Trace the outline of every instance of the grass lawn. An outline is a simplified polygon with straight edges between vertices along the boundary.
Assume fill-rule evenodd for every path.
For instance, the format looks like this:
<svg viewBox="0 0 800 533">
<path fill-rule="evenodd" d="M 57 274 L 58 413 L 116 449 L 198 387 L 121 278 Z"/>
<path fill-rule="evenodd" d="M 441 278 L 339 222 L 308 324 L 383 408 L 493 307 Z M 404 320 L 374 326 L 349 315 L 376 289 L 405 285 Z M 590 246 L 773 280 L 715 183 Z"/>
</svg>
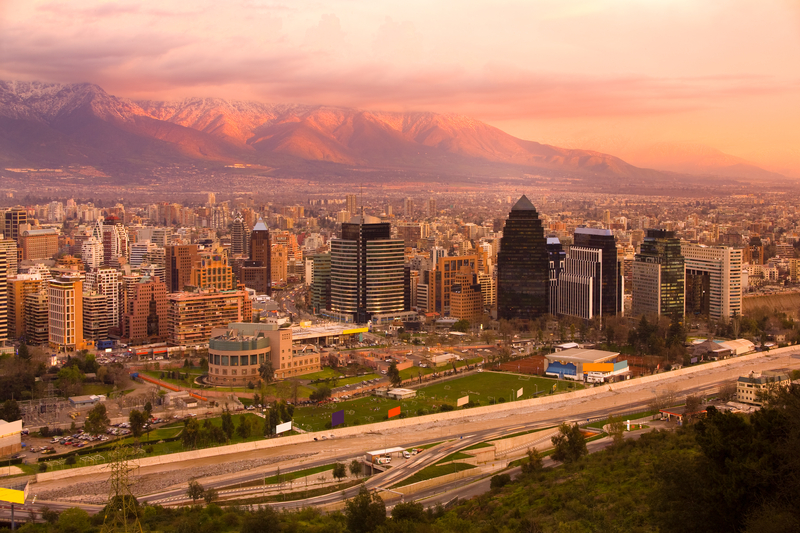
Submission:
<svg viewBox="0 0 800 533">
<path fill-rule="evenodd" d="M 443 458 L 434 464 L 441 465 L 452 461 L 464 459 L 469 459 L 473 458 L 473 456 L 459 451 L 449 455 Z"/>
<path fill-rule="evenodd" d="M 446 382 L 419 388 L 418 397 L 422 392 L 426 398 L 433 398 L 437 400 L 443 400 L 454 404 L 457 399 L 468 394 L 471 400 L 478 400 L 483 405 L 489 405 L 489 399 L 493 398 L 497 401 L 502 397 L 508 401 L 513 392 L 515 396 L 518 389 L 523 388 L 523 394 L 520 399 L 527 399 L 535 397 L 536 391 L 551 390 L 555 383 L 558 392 L 573 390 L 569 386 L 573 384 L 564 381 L 513 374 L 489 372 L 482 372 Z M 574 384 L 578 388 L 583 388 L 582 384 Z"/>
<path fill-rule="evenodd" d="M 529 434 L 538 432 L 543 431 L 547 429 L 552 429 L 550 428 L 541 428 L 537 429 L 534 429 L 511 434 L 496 438 L 490 440 L 497 441 L 511 438 Z"/>
<path fill-rule="evenodd" d="M 477 449 L 489 447 L 494 446 L 485 442 L 481 442 L 466 448 L 462 451 L 476 450 Z"/>
<path fill-rule="evenodd" d="M 345 421 L 348 426 L 368 424 L 385 420 L 388 410 L 399 406 L 406 417 L 418 416 L 437 412 L 438 407 L 444 403 L 455 406 L 457 399 L 469 393 L 471 401 L 477 401 L 484 406 L 489 405 L 489 398 L 508 397 L 512 389 L 516 392 L 520 387 L 525 389 L 523 398 L 531 397 L 536 389 L 531 385 L 538 384 L 540 391 L 544 388 L 551 389 L 553 384 L 557 384 L 558 390 L 569 390 L 567 382 L 512 374 L 484 372 L 470 375 L 419 389 L 417 397 L 405 400 L 393 400 L 376 397 L 368 397 L 317 406 L 299 407 L 295 409 L 294 420 L 299 427 L 308 431 L 321 431 L 327 429 L 325 424 L 330 422 L 332 413 L 341 410 L 345 410 Z"/>
<path fill-rule="evenodd" d="M 396 484 L 392 488 L 396 488 L 431 479 L 453 473 L 475 468 L 475 466 L 462 463 L 454 463 L 447 465 L 436 465 L 430 466 L 424 469 L 410 477 Z"/>
<path fill-rule="evenodd" d="M 380 375 L 373 373 L 360 376 L 355 376 L 343 379 L 338 379 L 336 386 L 340 387 L 345 385 L 358 383 L 380 377 Z"/>
<path fill-rule="evenodd" d="M 266 478 L 265 482 L 267 485 L 276 484 L 283 482 L 286 482 L 305 477 L 315 474 L 328 471 L 333 469 L 335 465 L 334 464 L 330 464 L 287 473 L 284 474 L 271 476 Z"/>
<path fill-rule="evenodd" d="M 113 391 L 115 385 L 108 385 L 101 383 L 84 383 L 81 390 L 83 395 L 107 395 Z"/>
<path fill-rule="evenodd" d="M 344 374 L 337 369 L 334 369 L 330 367 L 325 367 L 320 371 L 303 375 L 299 378 L 306 380 L 313 380 L 331 378 L 338 377 Z"/>
<path fill-rule="evenodd" d="M 400 371 L 400 375 L 402 379 L 406 379 L 415 378 L 421 375 L 425 376 L 434 372 L 439 371 L 452 370 L 452 363 L 445 363 L 434 368 L 430 367 L 425 368 L 413 367 Z M 469 364 L 479 363 L 483 361 L 483 357 L 477 357 L 466 360 L 456 361 L 456 367 L 461 368 Z"/>
</svg>

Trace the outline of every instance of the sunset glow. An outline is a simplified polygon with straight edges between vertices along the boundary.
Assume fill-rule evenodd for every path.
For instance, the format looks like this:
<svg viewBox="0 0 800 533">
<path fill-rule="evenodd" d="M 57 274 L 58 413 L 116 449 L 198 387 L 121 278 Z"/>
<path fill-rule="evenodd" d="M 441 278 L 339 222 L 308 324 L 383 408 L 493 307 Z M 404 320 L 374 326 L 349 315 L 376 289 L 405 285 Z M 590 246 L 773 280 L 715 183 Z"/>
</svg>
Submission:
<svg viewBox="0 0 800 533">
<path fill-rule="evenodd" d="M 337 105 L 380 110 L 423 110 L 471 115 L 519 137 L 562 146 L 604 151 L 647 166 L 647 147 L 661 142 L 707 146 L 793 177 L 800 177 L 800 5 L 795 1 L 588 0 L 428 2 L 413 0 L 379 2 L 246 0 L 235 2 L 192 1 L 44 1 L 0 2 L 0 79 L 96 83 L 114 95 L 135 99 L 178 99 L 194 95 L 263 101 Z"/>
</svg>

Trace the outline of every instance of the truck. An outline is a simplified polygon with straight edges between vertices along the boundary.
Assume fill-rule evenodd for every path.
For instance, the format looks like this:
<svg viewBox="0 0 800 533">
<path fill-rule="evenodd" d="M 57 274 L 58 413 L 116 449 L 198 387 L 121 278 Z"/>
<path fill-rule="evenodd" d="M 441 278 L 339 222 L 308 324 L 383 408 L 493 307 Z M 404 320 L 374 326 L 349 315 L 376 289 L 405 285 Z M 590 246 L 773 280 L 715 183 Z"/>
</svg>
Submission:
<svg viewBox="0 0 800 533">
<path fill-rule="evenodd" d="M 101 340 L 97 341 L 96 346 L 98 350 L 103 350 L 111 348 L 115 347 L 114 346 L 114 341 L 112 340 Z"/>
</svg>

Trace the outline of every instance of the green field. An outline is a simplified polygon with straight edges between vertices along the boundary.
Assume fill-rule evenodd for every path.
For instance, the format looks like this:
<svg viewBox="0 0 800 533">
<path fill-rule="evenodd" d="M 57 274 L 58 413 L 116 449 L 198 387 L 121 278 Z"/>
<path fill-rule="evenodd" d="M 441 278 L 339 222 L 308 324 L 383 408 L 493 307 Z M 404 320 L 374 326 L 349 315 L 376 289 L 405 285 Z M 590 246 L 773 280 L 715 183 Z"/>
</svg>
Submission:
<svg viewBox="0 0 800 533">
<path fill-rule="evenodd" d="M 317 406 L 300 407 L 295 410 L 294 421 L 300 427 L 308 431 L 321 431 L 327 429 L 325 424 L 330 422 L 332 413 L 341 410 L 345 410 L 345 423 L 350 426 L 367 424 L 386 420 L 388 410 L 399 406 L 406 417 L 429 414 L 437 411 L 440 405 L 449 404 L 455 407 L 456 400 L 465 395 L 470 395 L 470 399 L 484 406 L 490 404 L 490 397 L 498 401 L 500 397 L 509 398 L 512 390 L 516 393 L 519 388 L 524 388 L 523 399 L 532 398 L 536 387 L 550 391 L 555 383 L 558 391 L 570 390 L 568 383 L 555 380 L 501 373 L 483 372 L 418 389 L 417 398 L 399 401 L 376 397 L 368 397 Z"/>
<path fill-rule="evenodd" d="M 462 463 L 453 463 L 446 465 L 435 465 L 427 467 L 408 478 L 396 484 L 392 488 L 396 488 L 406 486 L 415 483 L 458 472 L 475 468 L 473 465 Z"/>
<path fill-rule="evenodd" d="M 452 370 L 452 363 L 445 363 L 434 368 L 430 367 L 425 368 L 413 367 L 400 371 L 400 375 L 402 379 L 406 379 L 415 378 L 421 375 L 425 376 L 437 371 Z M 469 364 L 479 363 L 483 361 L 483 357 L 477 357 L 462 361 L 456 361 L 456 367 L 461 368 Z"/>
<path fill-rule="evenodd" d="M 523 395 L 518 399 L 527 399 L 534 398 L 536 392 L 545 390 L 549 392 L 555 383 L 557 392 L 572 390 L 571 385 L 579 389 L 583 388 L 583 384 L 573 384 L 565 381 L 504 373 L 484 372 L 474 374 L 461 378 L 425 387 L 419 389 L 418 397 L 424 396 L 436 400 L 442 400 L 454 404 L 458 398 L 469 395 L 471 400 L 478 400 L 483 405 L 488 405 L 491 397 L 499 402 L 501 397 L 508 401 L 517 393 L 518 389 L 523 388 Z"/>
</svg>

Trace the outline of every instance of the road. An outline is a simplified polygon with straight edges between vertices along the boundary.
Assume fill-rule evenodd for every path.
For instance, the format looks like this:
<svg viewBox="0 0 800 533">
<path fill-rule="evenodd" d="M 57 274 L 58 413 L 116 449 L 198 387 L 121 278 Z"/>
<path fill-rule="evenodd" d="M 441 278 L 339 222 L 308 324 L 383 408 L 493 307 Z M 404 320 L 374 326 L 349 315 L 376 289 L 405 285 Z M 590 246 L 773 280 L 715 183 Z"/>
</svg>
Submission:
<svg viewBox="0 0 800 533">
<path fill-rule="evenodd" d="M 534 409 L 528 408 L 466 418 L 454 421 L 431 421 L 431 417 L 421 417 L 415 427 L 386 430 L 380 433 L 370 431 L 369 426 L 364 427 L 365 433 L 353 437 L 294 445 L 289 448 L 276 448 L 238 455 L 237 459 L 262 457 L 266 454 L 301 453 L 317 454 L 318 459 L 279 465 L 283 473 L 350 459 L 366 451 L 391 446 L 409 447 L 446 440 L 450 442 L 422 453 L 411 460 L 367 481 L 368 488 L 387 488 L 414 472 L 436 461 L 455 450 L 492 437 L 520 431 L 524 428 L 535 428 L 555 425 L 565 420 L 584 420 L 588 418 L 605 418 L 611 414 L 644 408 L 653 400 L 656 394 L 673 387 L 681 395 L 698 394 L 702 395 L 716 390 L 722 382 L 730 380 L 754 370 L 800 367 L 800 350 L 783 350 L 752 361 L 731 360 L 729 365 L 716 369 L 701 369 L 688 376 L 664 376 L 664 380 L 654 384 L 641 383 L 617 390 L 603 391 L 594 396 L 574 399 L 565 394 L 564 400 Z M 221 486 L 256 480 L 275 473 L 275 467 L 263 471 L 237 473 L 207 485 L 201 480 L 205 486 Z M 286 507 L 295 507 L 303 505 L 321 505 L 342 499 L 342 492 L 298 502 L 287 502 Z M 176 489 L 141 498 L 144 502 L 185 497 L 185 488 Z M 144 473 L 156 473 L 161 469 L 192 468 L 192 464 L 151 467 Z M 355 488 L 345 492 L 349 497 L 359 489 Z M 79 478 L 69 482 L 80 482 Z M 225 460 L 220 457 L 213 461 Z"/>
</svg>

